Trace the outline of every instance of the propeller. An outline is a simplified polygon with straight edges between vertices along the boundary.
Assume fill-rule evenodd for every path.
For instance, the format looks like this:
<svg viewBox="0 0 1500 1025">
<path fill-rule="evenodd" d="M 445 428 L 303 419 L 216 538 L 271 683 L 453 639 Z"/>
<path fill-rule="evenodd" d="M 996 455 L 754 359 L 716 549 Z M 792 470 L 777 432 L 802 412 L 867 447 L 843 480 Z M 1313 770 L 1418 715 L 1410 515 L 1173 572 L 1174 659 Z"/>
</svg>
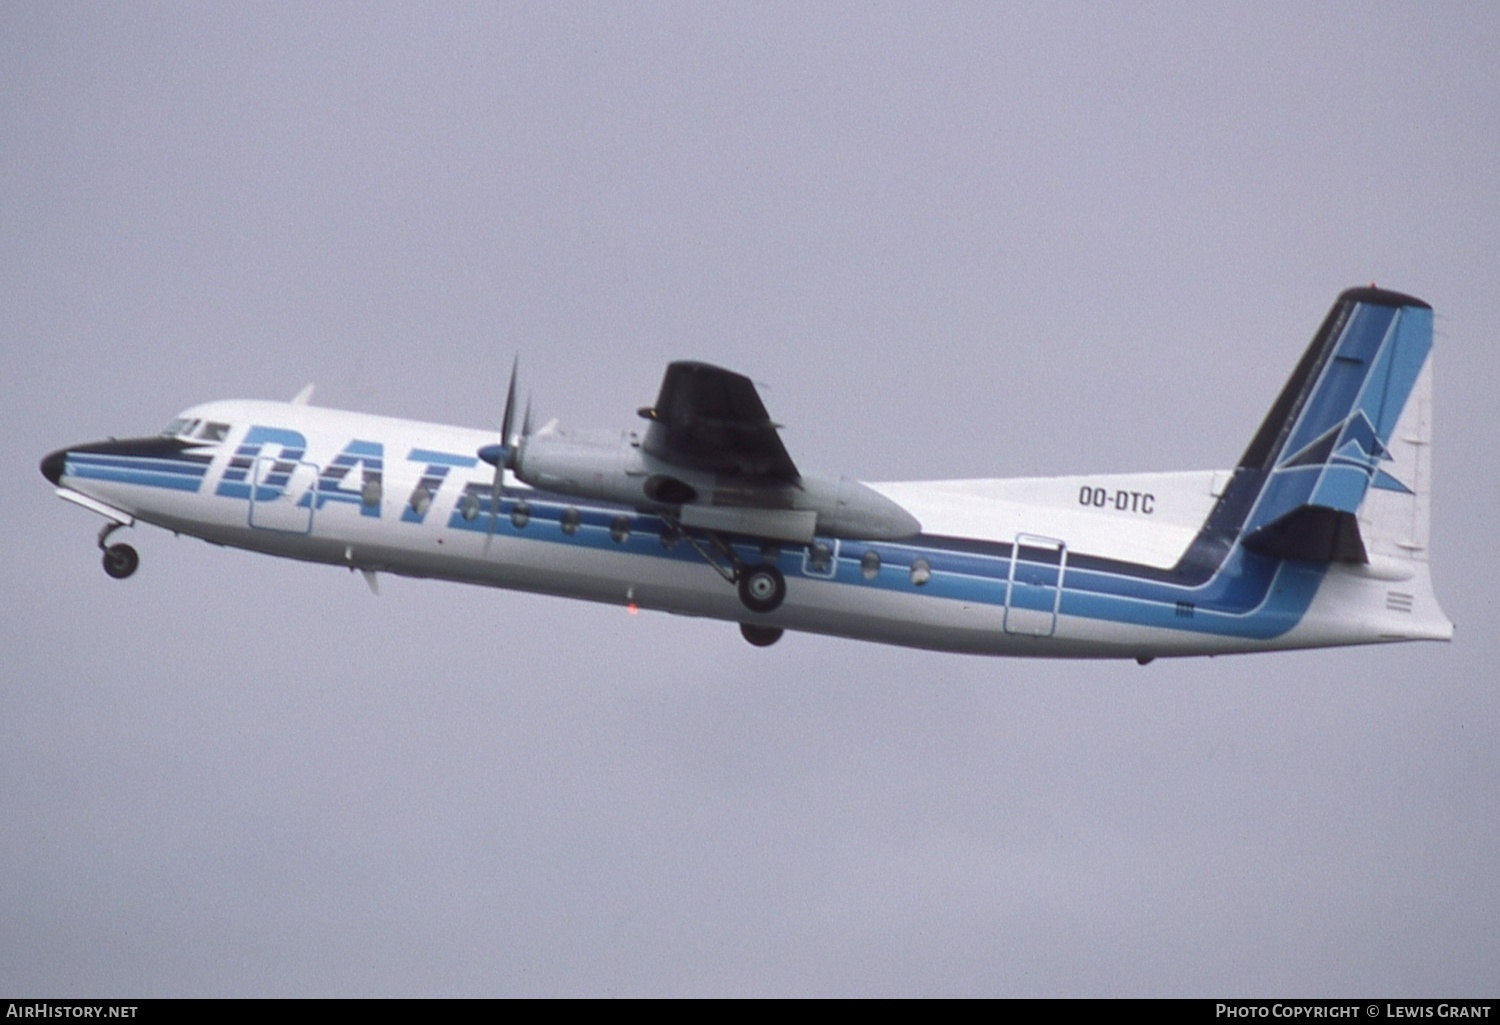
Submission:
<svg viewBox="0 0 1500 1025">
<path fill-rule="evenodd" d="M 501 424 L 500 444 L 482 446 L 477 453 L 479 458 L 495 467 L 490 500 L 490 519 L 484 550 L 488 552 L 497 524 L 504 487 L 503 476 L 505 470 L 515 471 L 522 442 L 531 432 L 531 400 L 528 396 L 521 433 L 517 435 L 514 430 L 514 417 L 517 391 L 518 355 L 513 363 Z"/>
</svg>

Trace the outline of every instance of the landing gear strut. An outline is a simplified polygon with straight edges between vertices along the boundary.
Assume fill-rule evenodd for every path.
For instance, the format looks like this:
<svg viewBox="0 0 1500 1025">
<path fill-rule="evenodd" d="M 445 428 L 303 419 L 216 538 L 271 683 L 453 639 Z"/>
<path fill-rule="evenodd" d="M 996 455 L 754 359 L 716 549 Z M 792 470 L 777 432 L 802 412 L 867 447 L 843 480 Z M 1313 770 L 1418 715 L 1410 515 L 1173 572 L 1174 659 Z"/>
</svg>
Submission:
<svg viewBox="0 0 1500 1025">
<path fill-rule="evenodd" d="M 704 532 L 716 553 L 730 564 L 727 568 L 686 529 L 673 519 L 667 519 L 668 526 L 680 537 L 686 540 L 698 555 L 729 583 L 736 585 L 741 602 L 751 611 L 760 614 L 770 613 L 781 605 L 786 595 L 786 584 L 783 574 L 769 561 L 747 566 L 725 539 L 715 531 Z M 763 644 L 774 643 L 775 638 L 761 642 L 750 641 Z"/>
<path fill-rule="evenodd" d="M 139 566 L 139 555 L 133 547 L 125 543 L 107 544 L 107 540 L 112 533 L 124 525 L 120 523 L 109 523 L 100 531 L 98 545 L 103 553 L 102 563 L 106 574 L 115 579 L 125 579 L 132 575 Z"/>
</svg>

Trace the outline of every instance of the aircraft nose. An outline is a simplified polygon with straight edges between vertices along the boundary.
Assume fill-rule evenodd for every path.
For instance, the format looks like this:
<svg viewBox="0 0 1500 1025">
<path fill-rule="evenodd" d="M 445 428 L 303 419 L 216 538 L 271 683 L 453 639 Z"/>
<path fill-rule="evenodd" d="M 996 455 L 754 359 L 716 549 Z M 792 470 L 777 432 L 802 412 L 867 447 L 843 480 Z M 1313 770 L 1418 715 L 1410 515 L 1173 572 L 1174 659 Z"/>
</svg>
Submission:
<svg viewBox="0 0 1500 1025">
<path fill-rule="evenodd" d="M 54 485 L 60 485 L 61 478 L 64 471 L 68 450 L 64 449 L 52 452 L 43 459 L 40 464 L 40 469 L 43 475 Z"/>
</svg>

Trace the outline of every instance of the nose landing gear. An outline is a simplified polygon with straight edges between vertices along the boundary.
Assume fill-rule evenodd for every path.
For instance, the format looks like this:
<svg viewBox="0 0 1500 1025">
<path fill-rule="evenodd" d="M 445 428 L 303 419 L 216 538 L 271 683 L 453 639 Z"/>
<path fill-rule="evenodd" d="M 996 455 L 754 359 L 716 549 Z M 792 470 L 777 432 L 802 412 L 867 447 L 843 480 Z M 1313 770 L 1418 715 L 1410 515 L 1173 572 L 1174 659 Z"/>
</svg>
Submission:
<svg viewBox="0 0 1500 1025">
<path fill-rule="evenodd" d="M 137 570 L 140 561 L 138 553 L 132 546 L 123 543 L 107 544 L 108 536 L 125 524 L 117 523 L 109 523 L 101 530 L 97 544 L 103 553 L 102 564 L 107 575 L 115 579 L 126 579 Z"/>
<path fill-rule="evenodd" d="M 134 548 L 127 544 L 119 543 L 105 548 L 102 562 L 105 572 L 112 578 L 123 579 L 132 575 L 139 566 L 139 556 Z"/>
</svg>

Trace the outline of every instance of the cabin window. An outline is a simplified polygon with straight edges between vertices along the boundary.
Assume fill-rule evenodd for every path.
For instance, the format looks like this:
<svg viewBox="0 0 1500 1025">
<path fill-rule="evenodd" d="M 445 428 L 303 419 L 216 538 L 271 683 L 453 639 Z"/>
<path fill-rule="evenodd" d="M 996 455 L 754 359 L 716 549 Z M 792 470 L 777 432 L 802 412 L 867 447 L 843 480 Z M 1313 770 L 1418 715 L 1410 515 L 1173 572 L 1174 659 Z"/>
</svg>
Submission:
<svg viewBox="0 0 1500 1025">
<path fill-rule="evenodd" d="M 563 512 L 560 519 L 560 525 L 564 534 L 571 535 L 575 534 L 579 528 L 580 520 L 580 514 L 577 508 L 569 506 Z"/>
<path fill-rule="evenodd" d="M 430 507 L 433 496 L 426 486 L 419 484 L 412 494 L 409 503 L 413 512 L 419 516 L 424 516 Z"/>
<path fill-rule="evenodd" d="M 518 529 L 522 529 L 529 523 L 531 512 L 529 505 L 525 500 L 519 500 L 514 505 L 511 512 L 510 517 L 513 526 Z"/>
<path fill-rule="evenodd" d="M 622 514 L 615 516 L 611 524 L 610 535 L 614 543 L 622 543 L 628 539 L 630 532 L 630 518 Z"/>
<path fill-rule="evenodd" d="M 931 578 L 931 569 L 929 561 L 924 558 L 918 558 L 911 563 L 910 574 L 912 583 L 917 586 L 922 586 L 928 583 Z"/>
<path fill-rule="evenodd" d="M 379 479 L 370 479 L 365 481 L 361 491 L 361 500 L 363 505 L 367 507 L 377 507 L 381 502 L 383 491 L 382 484 Z"/>
<path fill-rule="evenodd" d="M 861 558 L 860 566 L 863 577 L 868 580 L 873 580 L 878 576 L 881 565 L 881 558 L 875 550 L 869 550 Z"/>
<path fill-rule="evenodd" d="M 473 493 L 466 493 L 459 502 L 459 508 L 460 514 L 465 521 L 472 522 L 478 515 L 480 504 L 478 498 Z"/>
</svg>

